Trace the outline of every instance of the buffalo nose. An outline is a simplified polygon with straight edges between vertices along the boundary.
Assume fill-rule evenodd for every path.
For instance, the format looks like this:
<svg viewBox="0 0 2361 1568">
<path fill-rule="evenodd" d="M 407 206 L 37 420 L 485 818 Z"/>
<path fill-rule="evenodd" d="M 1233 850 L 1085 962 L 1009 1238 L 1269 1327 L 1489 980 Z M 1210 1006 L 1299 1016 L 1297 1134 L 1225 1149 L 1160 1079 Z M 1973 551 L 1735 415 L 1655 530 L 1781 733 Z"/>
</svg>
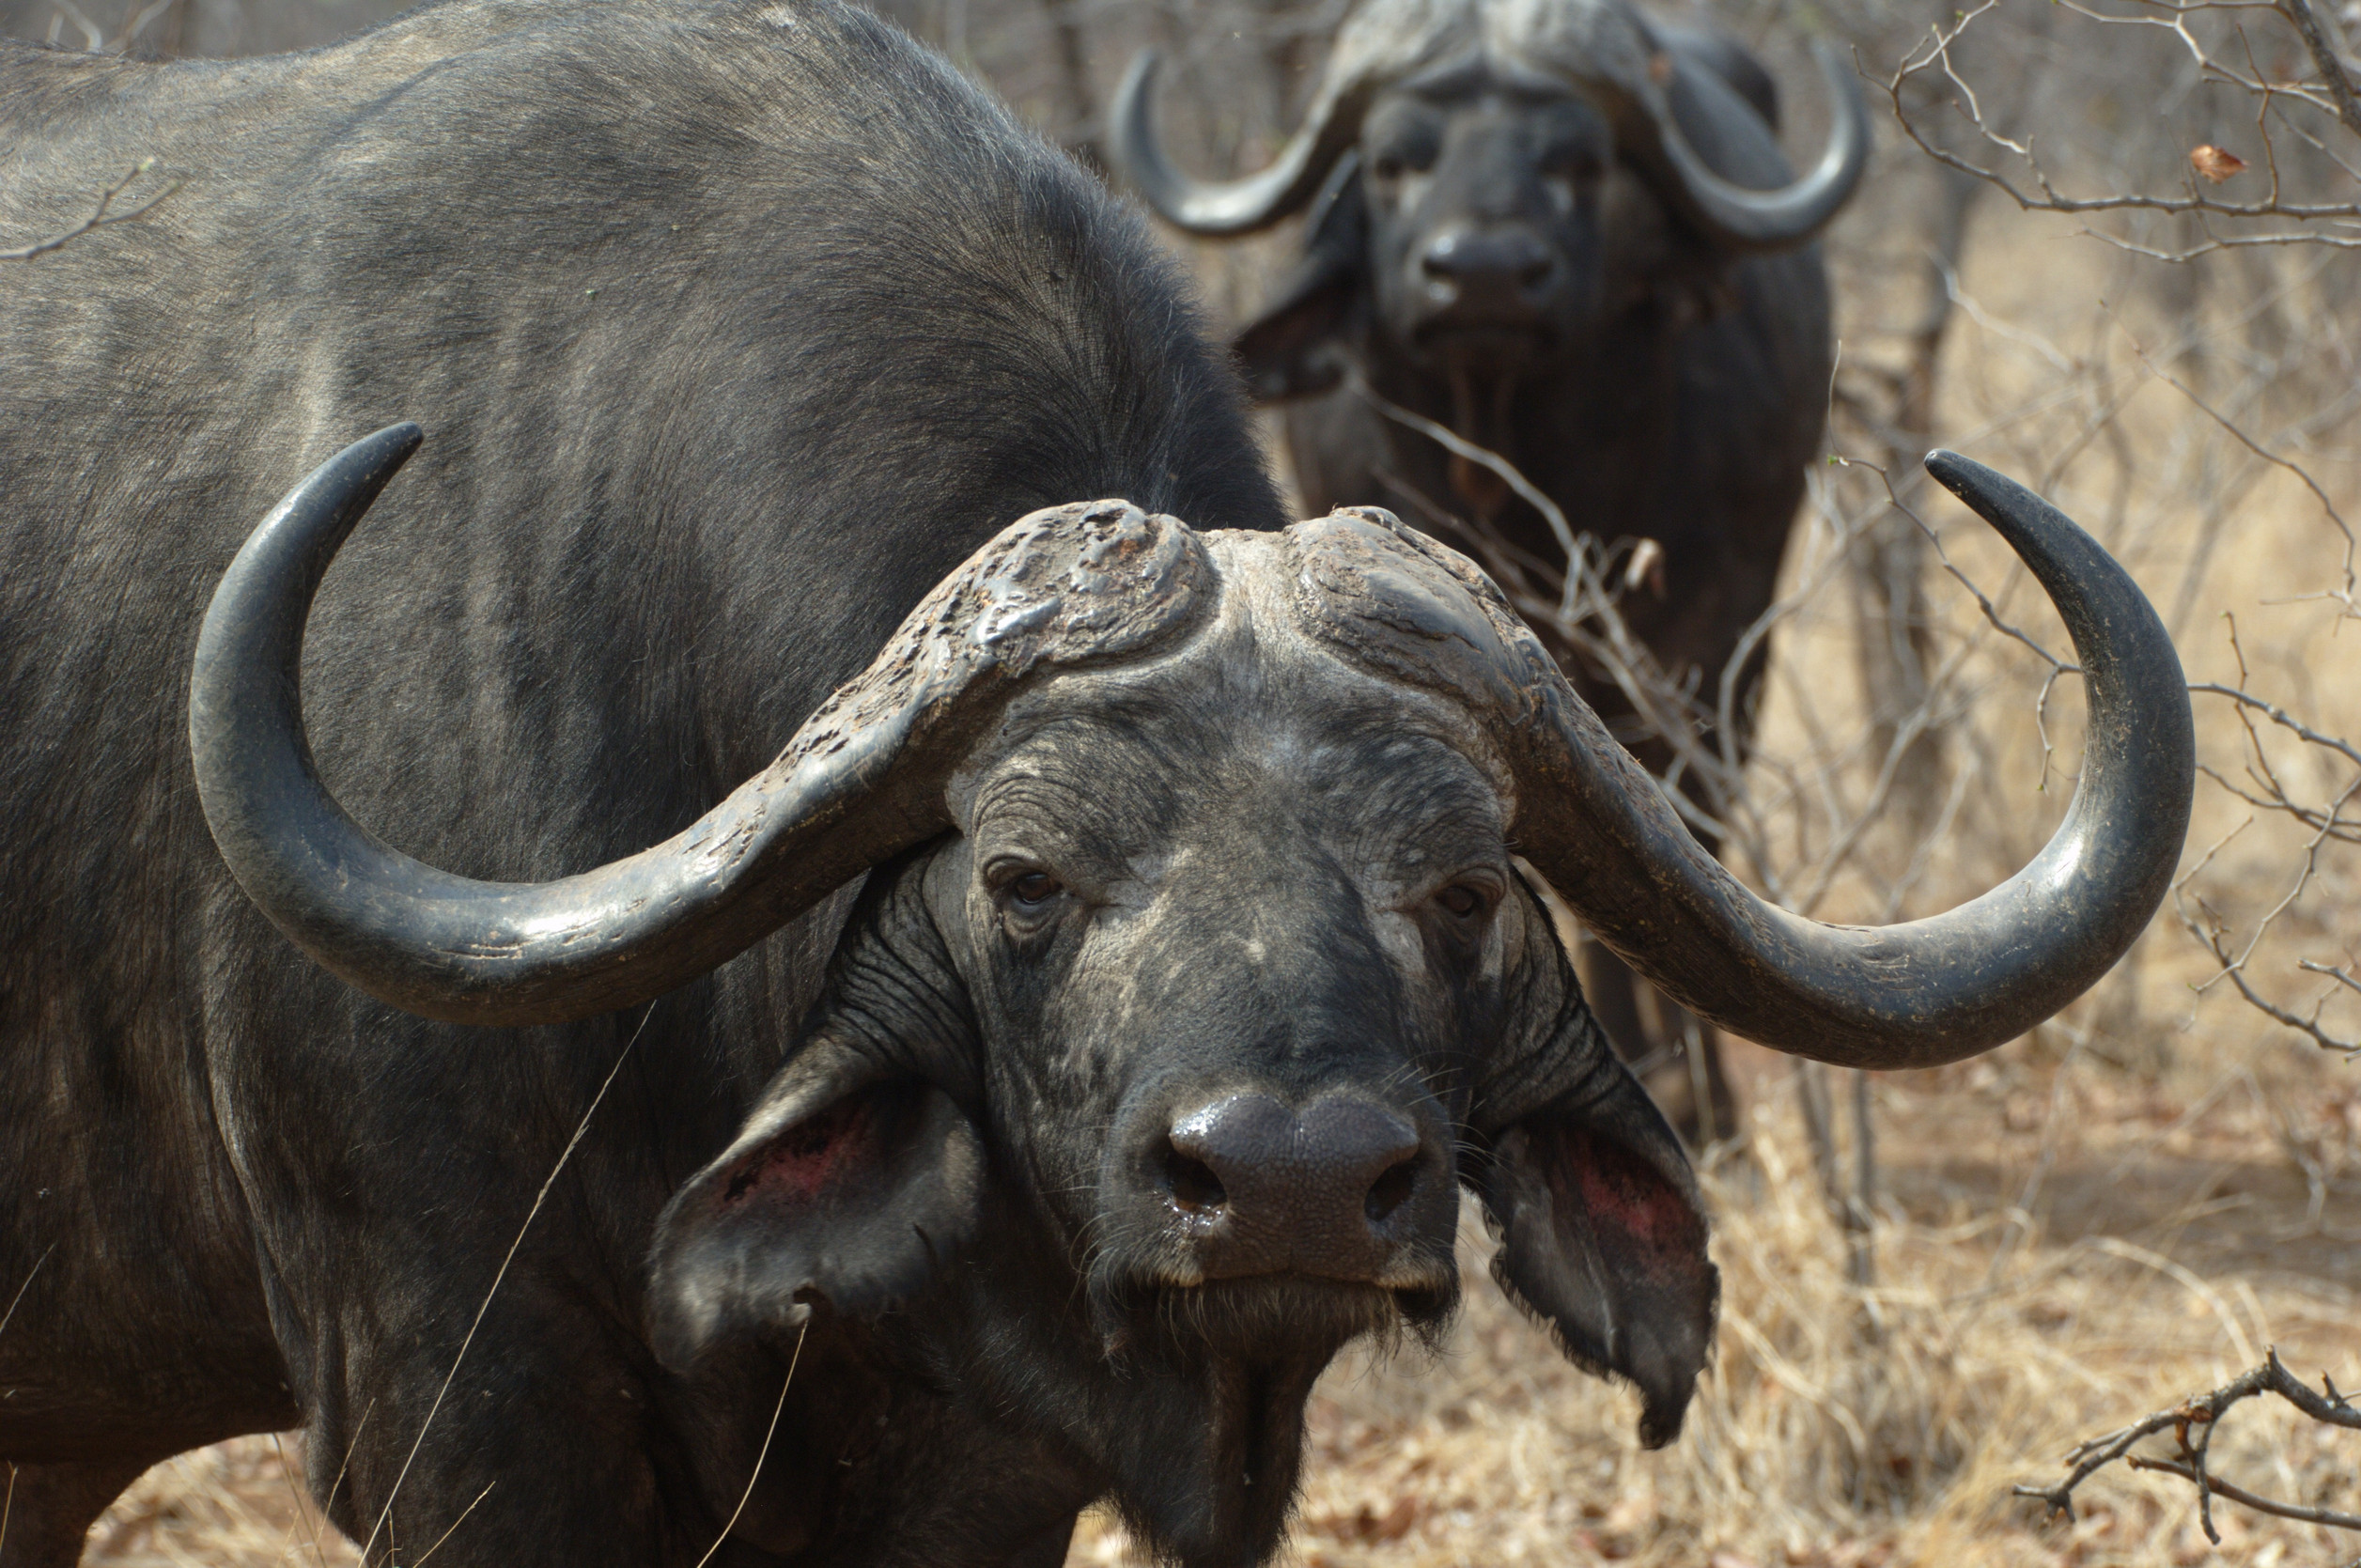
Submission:
<svg viewBox="0 0 2361 1568">
<path fill-rule="evenodd" d="M 1437 301 L 1471 309 L 1530 309 L 1543 302 L 1554 287 L 1559 271 L 1556 254 L 1539 236 L 1522 227 L 1478 229 L 1452 227 L 1432 238 L 1420 257 L 1429 291 Z"/>
<path fill-rule="evenodd" d="M 1296 1110 L 1264 1094 L 1237 1094 L 1212 1102 L 1176 1119 L 1168 1134 L 1167 1177 L 1173 1204 L 1188 1219 L 1208 1278 L 1295 1271 L 1348 1280 L 1373 1281 L 1383 1268 L 1396 1243 L 1387 1225 L 1420 1186 L 1421 1138 L 1409 1118 L 1367 1101 L 1330 1094 Z"/>
</svg>

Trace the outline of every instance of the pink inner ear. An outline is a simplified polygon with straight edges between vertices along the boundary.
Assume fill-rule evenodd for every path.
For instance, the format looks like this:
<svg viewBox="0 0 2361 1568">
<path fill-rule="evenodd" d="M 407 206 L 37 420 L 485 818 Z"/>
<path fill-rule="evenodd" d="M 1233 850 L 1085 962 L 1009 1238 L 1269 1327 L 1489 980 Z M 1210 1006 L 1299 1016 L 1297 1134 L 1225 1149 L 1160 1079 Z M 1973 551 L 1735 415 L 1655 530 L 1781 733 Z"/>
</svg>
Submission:
<svg viewBox="0 0 2361 1568">
<path fill-rule="evenodd" d="M 856 1095 L 786 1129 L 733 1173 L 721 1198 L 724 1207 L 760 1197 L 771 1201 L 807 1202 L 847 1168 L 859 1162 L 870 1141 L 874 1119 L 867 1097 Z"/>
<path fill-rule="evenodd" d="M 1562 1202 L 1571 1176 L 1580 1208 L 1590 1216 L 1594 1226 L 1619 1233 L 1644 1256 L 1665 1261 L 1700 1252 L 1703 1242 L 1703 1220 L 1683 1195 L 1646 1160 L 1619 1142 L 1581 1128 L 1565 1128 L 1558 1136 L 1561 1157 L 1553 1174 Z"/>
</svg>

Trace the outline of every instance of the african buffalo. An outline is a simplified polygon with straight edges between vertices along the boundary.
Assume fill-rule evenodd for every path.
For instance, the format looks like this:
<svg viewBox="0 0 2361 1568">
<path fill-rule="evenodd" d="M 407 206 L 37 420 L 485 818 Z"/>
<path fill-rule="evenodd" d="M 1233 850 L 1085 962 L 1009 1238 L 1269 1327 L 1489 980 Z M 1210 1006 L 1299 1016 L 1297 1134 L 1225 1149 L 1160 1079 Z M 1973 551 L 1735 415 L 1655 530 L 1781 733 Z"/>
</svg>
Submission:
<svg viewBox="0 0 2361 1568">
<path fill-rule="evenodd" d="M 1305 125 L 1266 172 L 1234 184 L 1205 184 L 1174 171 L 1152 130 L 1153 54 L 1136 62 L 1111 114 L 1112 163 L 1166 220 L 1195 235 L 1232 236 L 1264 228 L 1309 208 L 1302 259 L 1235 345 L 1257 397 L 1282 403 L 1292 464 L 1310 510 L 1364 502 L 1392 505 L 1504 572 L 1566 559 L 1553 524 L 1491 470 L 1377 410 L 1371 393 L 1507 458 L 1561 510 L 1566 524 L 1616 552 L 1654 540 L 1619 610 L 1666 681 L 1694 692 L 1709 747 L 1724 673 L 1771 597 L 1788 531 L 1822 436 L 1832 350 L 1826 278 L 1813 238 L 1846 201 L 1867 161 L 1868 125 L 1850 70 L 1823 50 L 1836 118 L 1826 152 L 1810 174 L 1794 181 L 1778 148 L 1776 90 L 1761 64 L 1727 39 L 1655 24 L 1622 0 L 1370 0 L 1341 32 Z M 1577 691 L 1660 776 L 1672 771 L 1673 749 L 1642 724 L 1618 681 L 1561 645 Z M 1646 1048 L 1627 970 L 1595 954 L 1591 996 L 1621 1048 L 1636 1060 Z M 1732 675 L 1732 711 L 1745 730 L 1768 645 L 1760 642 Z M 1714 1130 L 1684 1070 L 1671 1076 L 1685 1121 Z M 1707 1038 L 1705 1075 L 1721 1099 L 1719 1062 Z M 1350 367 L 1362 386 L 1333 391 Z"/>
<path fill-rule="evenodd" d="M 2091 683 L 2091 744 L 2068 825 L 2027 872 L 1961 911 L 1889 931 L 1824 927 L 1763 907 L 1700 849 L 1475 569 L 1375 511 L 1280 523 L 1231 386 L 1141 226 L 949 70 L 875 20 L 825 0 L 597 6 L 457 0 L 324 53 L 225 67 L 11 53 L 0 99 L 17 159 L 0 199 L 5 234 L 64 232 L 110 170 L 152 155 L 175 183 L 154 208 L 0 274 L 0 650 L 9 824 L 0 837 L 0 1181 L 12 1201 L 0 1238 L 0 1455 L 12 1467 L 0 1564 L 61 1568 L 112 1492 L 153 1459 L 229 1434 L 305 1423 L 313 1489 L 381 1563 L 1054 1565 L 1080 1507 L 1109 1498 L 1174 1562 L 1236 1568 L 1275 1549 L 1291 1505 L 1310 1383 L 1355 1335 L 1435 1335 L 1456 1299 L 1453 1219 L 1464 1184 L 1502 1231 L 1499 1275 L 1579 1363 L 1639 1387 L 1648 1441 L 1670 1438 L 1708 1347 L 1716 1283 L 1678 1144 L 1600 1039 L 1513 844 L 1641 971 L 1707 1017 L 1781 1048 L 1880 1067 L 1944 1062 L 2014 1034 L 2087 986 L 2138 932 L 2173 867 L 2193 770 L 2179 666 L 2138 590 L 2068 521 L 1970 463 L 1943 470 L 2015 542 L 2065 610 Z"/>
</svg>

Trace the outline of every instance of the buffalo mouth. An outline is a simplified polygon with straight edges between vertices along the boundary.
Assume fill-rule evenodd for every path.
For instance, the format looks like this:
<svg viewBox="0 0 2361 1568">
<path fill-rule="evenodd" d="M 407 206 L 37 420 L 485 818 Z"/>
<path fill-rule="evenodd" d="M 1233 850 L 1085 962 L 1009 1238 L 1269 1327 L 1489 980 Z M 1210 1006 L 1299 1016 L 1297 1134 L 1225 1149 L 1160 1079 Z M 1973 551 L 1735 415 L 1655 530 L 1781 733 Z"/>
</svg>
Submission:
<svg viewBox="0 0 2361 1568">
<path fill-rule="evenodd" d="M 1562 335 L 1550 322 L 1537 317 L 1476 316 L 1454 313 L 1427 318 L 1411 329 L 1410 339 L 1422 357 L 1452 377 L 1486 381 L 1514 379 L 1539 370 L 1558 354 Z"/>
<path fill-rule="evenodd" d="M 1125 1382 L 1158 1406 L 1154 1437 L 1116 1444 L 1109 1458 L 1117 1481 L 1111 1498 L 1134 1531 L 1175 1568 L 1230 1568 L 1268 1560 L 1283 1539 L 1300 1472 L 1307 1403 L 1321 1374 L 1347 1343 L 1375 1340 L 1382 1354 L 1410 1344 L 1437 1351 L 1457 1303 L 1456 1289 L 1411 1291 L 1298 1275 L 1266 1275 L 1176 1286 L 1143 1281 L 1118 1294 L 1125 1334 L 1109 1351 Z"/>
<path fill-rule="evenodd" d="M 1514 425 L 1517 390 L 1562 355 L 1562 340 L 1546 329 L 1456 325 L 1426 330 L 1418 340 L 1425 356 L 1440 372 L 1449 389 L 1450 427 L 1463 442 L 1513 464 L 1520 462 Z M 1436 498 L 1466 508 L 1485 523 L 1497 520 L 1512 499 L 1512 487 L 1495 465 L 1454 449 L 1447 461 L 1452 496 Z"/>
<path fill-rule="evenodd" d="M 1284 1346 L 1287 1359 L 1313 1358 L 1322 1365 L 1349 1343 L 1368 1340 L 1385 1351 L 1413 1343 L 1429 1350 L 1438 1348 L 1456 1312 L 1460 1292 L 1455 1269 L 1419 1269 L 1402 1283 L 1382 1284 L 1297 1273 L 1269 1274 L 1180 1282 L 1145 1274 L 1094 1277 L 1089 1285 L 1091 1316 L 1103 1344 L 1111 1355 L 1186 1363 L 1207 1358 L 1268 1358 L 1273 1346 Z"/>
</svg>

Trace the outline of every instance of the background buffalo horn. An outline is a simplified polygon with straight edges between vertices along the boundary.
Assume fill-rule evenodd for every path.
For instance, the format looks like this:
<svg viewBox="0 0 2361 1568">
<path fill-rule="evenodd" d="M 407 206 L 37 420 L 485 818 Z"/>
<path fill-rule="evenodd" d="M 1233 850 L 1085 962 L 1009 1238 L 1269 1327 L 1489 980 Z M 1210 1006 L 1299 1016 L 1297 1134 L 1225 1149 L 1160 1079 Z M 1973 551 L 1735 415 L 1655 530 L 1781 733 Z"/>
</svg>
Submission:
<svg viewBox="0 0 2361 1568">
<path fill-rule="evenodd" d="M 318 779 L 301 719 L 300 656 L 309 604 L 340 544 L 422 438 L 406 423 L 359 441 L 314 472 L 258 526 L 225 576 L 206 614 L 193 666 L 190 732 L 200 800 L 218 846 L 240 885 L 281 929 L 325 967 L 380 1000 L 427 1017 L 474 1024 L 546 1024 L 629 1005 L 682 985 L 731 957 L 872 864 L 951 827 L 942 796 L 950 772 L 1025 678 L 1042 670 L 1150 652 L 1191 623 L 1210 596 L 1210 570 L 1190 530 L 1116 501 L 1052 508 L 1014 523 L 950 576 L 909 616 L 868 669 L 814 713 L 773 764 L 670 841 L 592 871 L 542 884 L 486 883 L 446 874 L 390 848 L 351 820 Z"/>
<path fill-rule="evenodd" d="M 1642 144 L 1635 149 L 1656 176 L 1664 194 L 1711 242 L 1734 253 L 1760 253 L 1793 248 L 1810 241 L 1844 206 L 1865 169 L 1870 150 L 1870 124 L 1855 75 L 1841 52 L 1824 42 L 1814 44 L 1814 53 L 1831 94 L 1832 123 L 1828 142 L 1815 168 L 1792 184 L 1771 191 L 1749 190 L 1726 181 L 1704 163 L 1681 132 L 1664 92 L 1646 92 L 1624 119 Z"/>
<path fill-rule="evenodd" d="M 1203 182 L 1175 170 L 1160 146 L 1154 128 L 1152 97 L 1161 60 L 1154 50 L 1138 54 L 1119 90 L 1111 114 L 1110 159 L 1116 172 L 1166 221 L 1187 232 L 1206 237 L 1230 237 L 1271 226 L 1308 205 L 1339 158 L 1356 143 L 1370 85 L 1357 81 L 1321 93 L 1304 124 L 1268 169 L 1235 182 Z"/>
<path fill-rule="evenodd" d="M 1593 933 L 1665 992 L 1731 1032 L 1789 1053 L 1866 1069 L 1926 1068 L 2006 1042 L 2057 1012 L 2105 973 L 2146 926 L 2175 872 L 2191 809 L 2195 767 L 2192 720 L 2183 675 L 2170 639 L 2139 588 L 2093 539 L 2062 514 L 2008 478 L 1953 453 L 1933 453 L 1927 469 L 2006 537 L 2058 607 L 2081 660 L 2089 706 L 2082 778 L 2057 835 L 2017 876 L 1968 904 L 1931 918 L 1878 929 L 1824 924 L 1765 904 L 1700 846 L 1637 764 L 1561 680 L 1543 695 L 1544 717 L 1518 728 L 1519 846 Z"/>
</svg>

